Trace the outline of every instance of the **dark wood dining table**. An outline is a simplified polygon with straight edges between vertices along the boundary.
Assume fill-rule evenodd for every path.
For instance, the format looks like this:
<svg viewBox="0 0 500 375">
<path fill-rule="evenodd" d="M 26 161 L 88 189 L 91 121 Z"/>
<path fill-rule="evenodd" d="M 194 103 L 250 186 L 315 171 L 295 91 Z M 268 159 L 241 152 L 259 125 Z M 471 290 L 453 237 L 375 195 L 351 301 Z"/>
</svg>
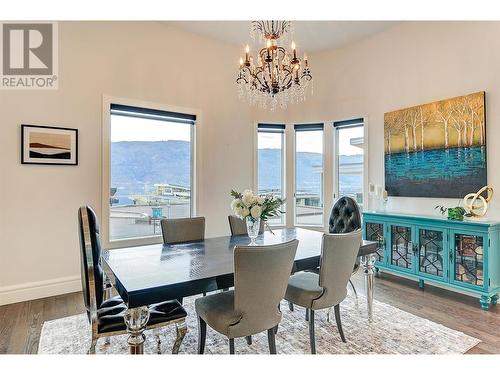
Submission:
<svg viewBox="0 0 500 375">
<path fill-rule="evenodd" d="M 233 264 L 233 253 L 235 245 L 249 245 L 249 238 L 245 235 L 208 238 L 202 241 L 170 245 L 160 244 L 105 250 L 102 258 L 104 267 L 114 286 L 129 309 L 143 315 L 148 305 L 168 300 L 181 298 L 230 287 L 234 285 Z M 298 239 L 299 243 L 293 267 L 293 272 L 311 269 L 319 266 L 322 236 L 322 232 L 299 228 L 288 228 L 260 234 L 256 241 L 256 245 L 270 245 Z M 363 240 L 358 253 L 365 276 L 369 321 L 372 317 L 374 270 L 374 255 L 377 246 L 376 242 Z M 137 344 L 145 326 L 129 333 L 134 339 L 128 341 L 135 343 L 130 349 L 131 353 L 142 352 L 142 341 Z M 127 316 L 134 316 L 133 312 Z"/>
</svg>

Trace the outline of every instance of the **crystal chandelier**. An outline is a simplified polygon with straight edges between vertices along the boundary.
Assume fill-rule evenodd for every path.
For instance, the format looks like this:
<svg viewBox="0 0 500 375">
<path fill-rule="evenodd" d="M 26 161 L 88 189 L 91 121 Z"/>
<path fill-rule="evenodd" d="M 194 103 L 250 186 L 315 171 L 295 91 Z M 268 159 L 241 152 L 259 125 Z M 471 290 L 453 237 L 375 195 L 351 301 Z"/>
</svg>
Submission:
<svg viewBox="0 0 500 375">
<path fill-rule="evenodd" d="M 251 26 L 251 36 L 255 41 L 255 34 L 259 34 L 259 39 L 265 43 L 265 47 L 261 49 L 256 59 L 250 56 L 250 47 L 246 45 L 245 58 L 240 57 L 240 66 L 236 82 L 238 86 L 240 98 L 247 101 L 252 105 L 256 104 L 264 108 L 275 110 L 278 105 L 285 109 L 288 103 L 295 103 L 306 100 L 306 90 L 311 82 L 311 93 L 312 91 L 312 77 L 306 54 L 302 61 L 298 58 L 295 43 L 291 41 L 291 53 L 278 44 L 278 40 L 285 42 L 292 39 L 293 32 L 291 21 L 252 21 Z"/>
</svg>

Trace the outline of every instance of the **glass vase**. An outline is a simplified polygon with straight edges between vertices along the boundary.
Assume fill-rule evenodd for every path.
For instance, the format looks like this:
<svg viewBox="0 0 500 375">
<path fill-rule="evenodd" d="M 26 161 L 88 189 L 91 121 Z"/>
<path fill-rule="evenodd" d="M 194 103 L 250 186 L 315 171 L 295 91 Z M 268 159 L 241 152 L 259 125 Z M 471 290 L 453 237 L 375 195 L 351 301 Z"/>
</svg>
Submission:
<svg viewBox="0 0 500 375">
<path fill-rule="evenodd" d="M 259 233 L 261 219 L 259 218 L 254 218 L 250 216 L 249 215 L 246 219 L 247 233 L 251 241 L 250 245 L 254 245 L 257 237 Z"/>
</svg>

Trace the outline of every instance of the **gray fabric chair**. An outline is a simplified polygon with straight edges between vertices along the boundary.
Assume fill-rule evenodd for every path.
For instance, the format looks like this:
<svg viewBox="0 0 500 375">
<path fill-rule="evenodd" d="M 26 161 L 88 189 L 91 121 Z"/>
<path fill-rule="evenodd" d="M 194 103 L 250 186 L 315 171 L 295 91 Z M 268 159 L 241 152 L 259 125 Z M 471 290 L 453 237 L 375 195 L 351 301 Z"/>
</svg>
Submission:
<svg viewBox="0 0 500 375">
<path fill-rule="evenodd" d="M 205 234 L 205 217 L 195 217 L 193 218 L 165 219 L 161 219 L 161 226 L 164 244 L 172 244 L 188 242 L 200 241 L 204 240 Z"/>
<path fill-rule="evenodd" d="M 332 208 L 329 220 L 329 233 L 348 233 L 356 230 L 361 229 L 361 213 L 357 203 L 352 197 L 343 196 L 337 200 Z M 358 299 L 356 288 L 349 278 L 349 283 L 354 293 L 356 300 Z M 352 272 L 353 275 L 359 270 L 359 259 L 357 259 Z M 308 271 L 317 273 L 320 271 L 316 268 Z M 328 322 L 330 319 L 330 310 L 327 317 Z M 290 304 L 290 310 L 293 311 L 293 304 Z M 306 320 L 308 320 L 308 314 L 306 311 Z"/>
<path fill-rule="evenodd" d="M 228 218 L 231 234 L 232 236 L 239 235 L 246 235 L 247 233 L 247 229 L 245 221 L 234 215 L 229 215 Z M 259 234 L 262 234 L 264 231 L 264 221 L 261 220 L 259 231 Z"/>
<path fill-rule="evenodd" d="M 246 222 L 238 217 L 234 215 L 229 215 L 228 217 L 229 225 L 231 233 L 231 236 L 242 235 L 247 235 L 247 231 Z M 260 224 L 259 233 L 260 234 L 264 233 L 264 221 L 261 220 Z M 249 336 L 245 339 L 247 339 L 247 342 L 250 346 L 252 343 L 252 338 L 253 337 Z M 229 288 L 224 288 L 223 291 L 225 291 L 229 290 Z"/>
<path fill-rule="evenodd" d="M 205 237 L 205 217 L 196 217 L 192 218 L 161 219 L 161 226 L 164 244 L 172 244 L 203 241 Z M 178 298 L 178 301 L 182 304 L 184 298 Z M 202 293 L 205 297 L 206 292 Z"/>
<path fill-rule="evenodd" d="M 343 301 L 347 294 L 347 287 L 357 256 L 361 240 L 361 229 L 352 232 L 343 234 L 323 234 L 319 274 L 311 272 L 299 272 L 290 277 L 285 297 L 287 301 L 306 308 L 309 316 L 309 328 L 311 353 L 315 354 L 314 311 L 327 308 L 334 307 L 336 322 L 342 341 L 346 342 L 342 328 L 339 303 Z"/>
<path fill-rule="evenodd" d="M 267 330 L 270 353 L 276 355 L 275 333 L 282 316 L 279 306 L 280 302 L 284 297 L 298 244 L 298 239 L 286 243 L 268 246 L 236 246 L 234 250 L 234 290 L 210 295 L 196 300 L 195 305 L 199 326 L 198 353 L 203 354 L 205 345 L 207 324 L 218 332 L 228 337 L 230 353 L 234 355 L 234 338 L 245 337 Z"/>
</svg>

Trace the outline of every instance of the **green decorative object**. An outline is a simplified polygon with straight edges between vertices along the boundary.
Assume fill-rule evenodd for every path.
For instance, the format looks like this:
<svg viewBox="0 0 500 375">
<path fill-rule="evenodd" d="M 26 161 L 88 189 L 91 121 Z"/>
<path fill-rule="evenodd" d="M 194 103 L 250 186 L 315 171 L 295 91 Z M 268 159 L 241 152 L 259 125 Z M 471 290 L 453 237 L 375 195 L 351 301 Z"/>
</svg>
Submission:
<svg viewBox="0 0 500 375">
<path fill-rule="evenodd" d="M 443 215 L 446 214 L 449 220 L 454 220 L 463 221 L 465 216 L 472 216 L 462 207 L 450 207 L 439 206 L 439 205 L 434 208 L 439 210 Z"/>
</svg>

